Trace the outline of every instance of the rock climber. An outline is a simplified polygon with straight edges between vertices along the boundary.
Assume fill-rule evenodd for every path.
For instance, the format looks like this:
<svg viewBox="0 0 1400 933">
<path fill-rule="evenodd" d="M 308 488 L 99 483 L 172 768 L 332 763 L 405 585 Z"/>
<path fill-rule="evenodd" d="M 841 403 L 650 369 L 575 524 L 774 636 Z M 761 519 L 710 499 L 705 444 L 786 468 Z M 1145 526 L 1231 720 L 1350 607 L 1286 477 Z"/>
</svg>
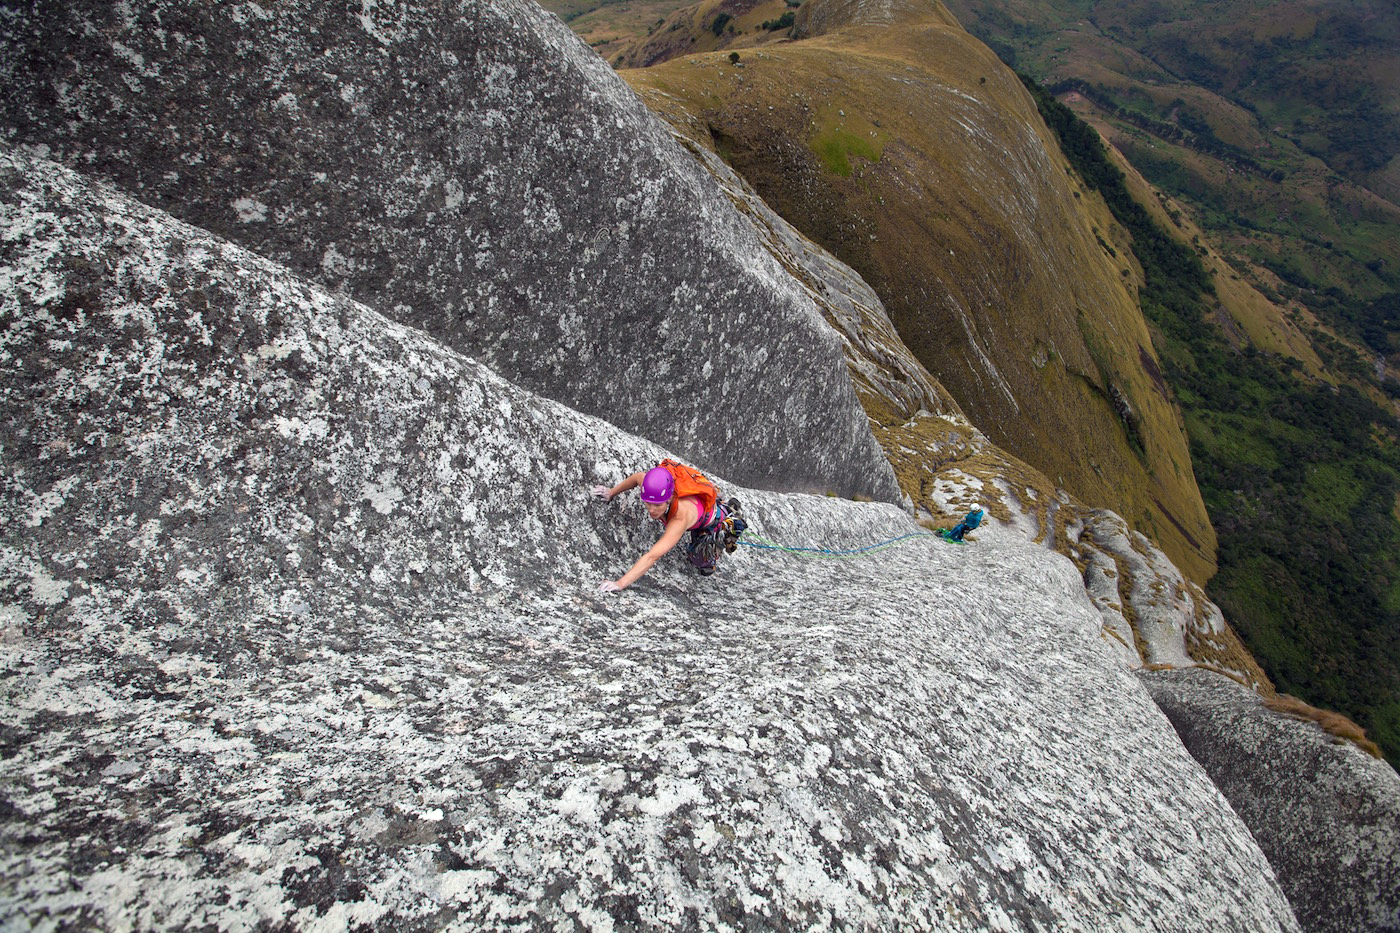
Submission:
<svg viewBox="0 0 1400 933">
<path fill-rule="evenodd" d="M 664 531 L 656 543 L 637 560 L 626 574 L 615 580 L 603 581 L 597 588 L 603 593 L 620 591 L 635 583 L 663 556 L 676 546 L 687 531 L 691 531 L 691 540 L 687 548 L 689 559 L 702 575 L 714 574 L 720 543 L 731 552 L 745 526 L 738 514 L 739 504 L 734 498 L 720 505 L 716 487 L 699 472 L 668 458 L 644 473 L 634 473 L 612 487 L 597 485 L 592 488 L 593 495 L 606 501 L 633 488 L 640 487 L 639 495 L 650 517 L 664 524 Z"/>
<path fill-rule="evenodd" d="M 962 542 L 966 533 L 977 528 L 983 519 L 985 514 L 980 504 L 975 504 L 960 523 L 946 533 L 945 537 L 950 540 Z"/>
</svg>

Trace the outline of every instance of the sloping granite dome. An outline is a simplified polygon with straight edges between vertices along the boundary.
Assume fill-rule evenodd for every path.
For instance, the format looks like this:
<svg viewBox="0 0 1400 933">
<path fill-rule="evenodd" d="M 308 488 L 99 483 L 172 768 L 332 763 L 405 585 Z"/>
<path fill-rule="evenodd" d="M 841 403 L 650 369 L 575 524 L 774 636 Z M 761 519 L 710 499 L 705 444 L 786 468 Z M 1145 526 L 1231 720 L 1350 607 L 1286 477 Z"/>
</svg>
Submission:
<svg viewBox="0 0 1400 933">
<path fill-rule="evenodd" d="M 713 469 L 757 485 L 898 500 L 898 488 L 849 384 L 838 339 L 704 171 L 615 74 L 555 18 L 524 0 L 364 6 L 359 14 L 319 3 L 196 5 L 180 2 L 109 3 L 95 0 L 7 12 L 0 21 L 0 134 L 14 143 L 31 143 L 180 217 L 433 335 L 524 386 L 655 440 Z"/>
<path fill-rule="evenodd" d="M 1296 922 L 1258 846 L 1144 692 L 1097 637 L 1099 621 L 1070 562 L 993 528 L 969 548 L 921 537 L 869 559 L 835 564 L 745 548 L 705 580 L 669 559 L 619 599 L 594 593 L 655 535 L 634 501 L 603 505 L 586 490 L 664 452 L 618 428 L 527 392 L 420 332 L 303 282 L 269 262 L 44 162 L 0 152 L 4 332 L 0 368 L 3 420 L 4 742 L 0 920 L 6 927 L 49 922 L 105 928 L 300 927 L 681 929 L 1297 930 Z M 792 545 L 856 546 L 916 530 L 894 506 L 742 489 L 725 481 L 765 537 Z"/>
</svg>

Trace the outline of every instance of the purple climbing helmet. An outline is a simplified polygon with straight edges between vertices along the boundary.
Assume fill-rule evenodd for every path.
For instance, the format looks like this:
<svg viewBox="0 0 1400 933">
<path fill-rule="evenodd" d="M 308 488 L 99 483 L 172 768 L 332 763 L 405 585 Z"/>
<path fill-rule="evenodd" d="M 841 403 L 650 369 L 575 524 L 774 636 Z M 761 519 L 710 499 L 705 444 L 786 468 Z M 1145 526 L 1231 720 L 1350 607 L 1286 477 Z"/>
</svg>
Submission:
<svg viewBox="0 0 1400 933">
<path fill-rule="evenodd" d="M 640 497 L 644 502 L 652 504 L 660 504 L 669 500 L 674 492 L 674 480 L 670 472 L 663 467 L 657 466 L 648 471 L 643 479 L 641 486 Z"/>
</svg>

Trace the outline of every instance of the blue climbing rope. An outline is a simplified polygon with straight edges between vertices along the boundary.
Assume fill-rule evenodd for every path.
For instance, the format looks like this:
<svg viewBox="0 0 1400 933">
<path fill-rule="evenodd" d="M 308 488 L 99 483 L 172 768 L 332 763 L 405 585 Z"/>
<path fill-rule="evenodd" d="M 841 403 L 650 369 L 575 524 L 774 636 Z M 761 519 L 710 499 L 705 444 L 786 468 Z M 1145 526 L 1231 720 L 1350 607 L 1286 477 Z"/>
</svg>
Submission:
<svg viewBox="0 0 1400 933">
<path fill-rule="evenodd" d="M 739 543 L 755 549 L 774 550 L 806 556 L 836 558 L 853 557 L 885 548 L 909 539 L 940 536 L 932 532 L 909 533 L 864 547 L 848 549 L 828 549 L 809 547 L 786 546 L 767 540 L 749 530 L 739 539 Z"/>
</svg>

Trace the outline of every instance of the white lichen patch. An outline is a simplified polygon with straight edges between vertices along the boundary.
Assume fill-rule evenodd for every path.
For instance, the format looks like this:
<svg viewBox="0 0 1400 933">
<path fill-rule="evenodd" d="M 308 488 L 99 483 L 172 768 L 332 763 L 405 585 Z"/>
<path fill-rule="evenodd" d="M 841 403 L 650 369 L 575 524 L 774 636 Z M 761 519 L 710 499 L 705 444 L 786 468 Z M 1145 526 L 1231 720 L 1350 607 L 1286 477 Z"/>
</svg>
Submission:
<svg viewBox="0 0 1400 933">
<path fill-rule="evenodd" d="M 239 220 L 244 223 L 261 223 L 266 221 L 268 217 L 268 205 L 252 197 L 241 197 L 232 202 L 232 206 Z"/>
</svg>

